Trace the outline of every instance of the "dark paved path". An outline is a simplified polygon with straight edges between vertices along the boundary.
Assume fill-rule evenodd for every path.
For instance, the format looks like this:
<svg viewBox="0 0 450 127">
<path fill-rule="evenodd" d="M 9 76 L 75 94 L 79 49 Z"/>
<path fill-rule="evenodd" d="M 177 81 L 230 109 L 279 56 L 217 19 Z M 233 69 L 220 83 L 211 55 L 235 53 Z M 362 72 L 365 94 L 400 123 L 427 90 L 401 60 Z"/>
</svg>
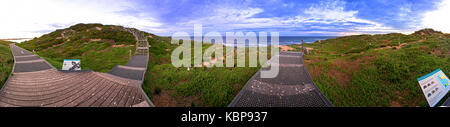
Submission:
<svg viewBox="0 0 450 127">
<path fill-rule="evenodd" d="M 68 71 L 58 71 L 46 61 L 38 56 L 13 44 L 10 45 L 15 60 L 13 72 L 3 87 L 0 91 L 0 107 L 63 107 L 155 107 L 146 95 L 141 86 L 143 77 L 148 63 L 148 56 L 138 55 L 134 56 L 126 66 L 118 66 L 112 70 L 113 74 L 102 73 L 90 71 L 78 71 L 74 72 Z"/>
<path fill-rule="evenodd" d="M 134 55 L 125 66 L 121 66 L 121 65 L 115 67 L 107 73 L 117 76 L 130 79 L 139 80 L 143 81 L 147 67 L 149 55 L 148 57 L 148 44 L 147 37 L 140 31 L 135 29 L 129 28 L 125 29 L 132 33 L 135 37 L 137 41 L 136 48 L 135 57 Z"/>
<path fill-rule="evenodd" d="M 15 63 L 14 67 L 13 72 L 31 72 L 44 70 L 53 69 L 55 68 L 52 66 L 43 59 L 36 55 L 34 55 L 30 52 L 17 46 L 14 44 L 10 44 L 10 47 L 14 57 Z"/>
<path fill-rule="evenodd" d="M 263 68 L 259 71 L 250 79 L 239 93 L 228 106 L 231 107 L 328 107 L 332 105 L 315 85 L 306 68 L 303 63 L 302 54 L 295 52 L 281 52 L 279 56 L 280 64 L 275 64 L 272 66 L 279 66 L 279 74 L 274 78 L 260 78 L 261 70 L 266 70 L 269 68 Z"/>
</svg>

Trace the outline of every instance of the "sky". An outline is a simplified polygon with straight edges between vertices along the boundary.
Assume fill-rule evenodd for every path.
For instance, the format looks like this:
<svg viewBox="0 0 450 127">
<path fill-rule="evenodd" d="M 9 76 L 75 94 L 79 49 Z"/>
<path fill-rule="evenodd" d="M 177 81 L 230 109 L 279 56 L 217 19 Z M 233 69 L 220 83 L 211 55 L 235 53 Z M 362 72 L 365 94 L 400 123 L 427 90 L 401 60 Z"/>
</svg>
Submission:
<svg viewBox="0 0 450 127">
<path fill-rule="evenodd" d="M 377 34 L 397 32 L 408 34 L 423 28 L 431 28 L 450 34 L 450 0 L 206 0 L 202 1 L 196 0 L 0 0 L 0 38 L 27 38 L 38 37 L 44 34 L 80 23 L 99 23 L 111 25 L 120 25 L 135 28 L 162 36 L 170 36 L 176 32 L 185 32 L 193 34 L 194 24 L 199 24 L 203 26 L 203 32 L 218 32 L 224 34 L 228 32 L 279 32 L 281 36 L 338 36 L 364 34 Z"/>
</svg>

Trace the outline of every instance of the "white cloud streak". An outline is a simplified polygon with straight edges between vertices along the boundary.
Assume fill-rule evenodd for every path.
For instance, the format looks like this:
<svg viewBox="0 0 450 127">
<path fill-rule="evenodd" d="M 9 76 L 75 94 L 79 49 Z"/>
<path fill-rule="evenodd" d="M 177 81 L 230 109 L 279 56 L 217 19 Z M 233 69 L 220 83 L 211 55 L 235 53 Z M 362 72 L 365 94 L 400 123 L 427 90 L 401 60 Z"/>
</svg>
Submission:
<svg viewBox="0 0 450 127">
<path fill-rule="evenodd" d="M 449 17 L 450 9 L 450 0 L 445 0 L 440 3 L 439 4 L 437 9 L 436 10 L 425 13 L 422 19 L 422 27 L 432 28 L 446 33 L 450 33 L 450 15 Z"/>
<path fill-rule="evenodd" d="M 77 23 L 97 23 L 119 25 L 133 27 L 153 33 L 168 34 L 177 31 L 193 31 L 193 24 L 203 24 L 205 31 L 227 31 L 259 29 L 276 30 L 284 31 L 285 29 L 293 30 L 300 35 L 309 29 L 317 33 L 323 32 L 338 35 L 361 34 L 396 32 L 407 33 L 407 32 L 390 27 L 380 23 L 358 17 L 358 11 L 352 10 L 346 10 L 344 1 L 323 1 L 318 4 L 314 4 L 304 9 L 299 9 L 296 15 L 276 17 L 261 17 L 260 14 L 264 14 L 264 8 L 250 7 L 218 6 L 210 10 L 202 17 L 194 17 L 187 21 L 175 21 L 170 24 L 160 22 L 156 15 L 161 12 L 146 11 L 140 10 L 140 5 L 126 0 L 54 0 L 12 0 L 6 1 L 2 0 L 0 3 L 0 32 L 0 38 L 36 37 L 54 30 L 64 28 Z M 416 27 L 428 27 L 450 33 L 449 16 L 446 16 L 450 9 L 450 0 L 446 0 L 442 2 L 437 10 L 426 13 L 422 21 L 422 25 L 412 25 Z M 410 17 L 411 9 L 411 5 L 401 8 L 398 17 Z M 292 3 L 280 4 L 285 7 L 294 8 L 295 4 Z"/>
<path fill-rule="evenodd" d="M 307 29 L 310 27 L 318 28 L 322 30 L 315 30 L 315 32 L 322 31 L 328 33 L 336 33 L 336 35 L 344 35 L 360 33 L 374 33 L 397 32 L 403 32 L 390 27 L 388 27 L 382 24 L 368 20 L 359 18 L 357 17 L 358 11 L 351 10 L 347 11 L 345 9 L 345 2 L 341 1 L 326 1 L 319 4 L 315 4 L 306 9 L 301 9 L 298 15 L 291 17 L 287 16 L 283 17 L 257 17 L 255 16 L 265 11 L 260 8 L 250 8 L 238 9 L 227 7 L 219 8 L 213 11 L 215 15 L 196 18 L 185 23 L 177 24 L 186 28 L 195 24 L 203 24 L 204 27 L 210 27 L 212 31 L 223 31 L 225 30 L 232 31 L 236 29 L 269 28 L 288 28 Z M 348 33 L 342 32 L 330 32 L 337 29 L 343 29 L 348 30 Z M 313 27 L 315 26 L 322 26 L 320 27 Z M 308 33 L 307 31 L 302 33 Z"/>
<path fill-rule="evenodd" d="M 151 14 L 141 12 L 134 15 L 128 15 L 123 11 L 133 11 L 139 5 L 123 0 L 79 0 L 75 1 L 69 0 L 11 0 L 7 1 L 0 1 L 0 17 L 3 17 L 0 21 L 0 38 L 36 37 L 56 29 L 66 28 L 67 27 L 79 23 L 97 23 L 128 26 L 143 29 L 147 29 L 150 31 L 155 30 L 163 24 L 151 17 Z"/>
</svg>

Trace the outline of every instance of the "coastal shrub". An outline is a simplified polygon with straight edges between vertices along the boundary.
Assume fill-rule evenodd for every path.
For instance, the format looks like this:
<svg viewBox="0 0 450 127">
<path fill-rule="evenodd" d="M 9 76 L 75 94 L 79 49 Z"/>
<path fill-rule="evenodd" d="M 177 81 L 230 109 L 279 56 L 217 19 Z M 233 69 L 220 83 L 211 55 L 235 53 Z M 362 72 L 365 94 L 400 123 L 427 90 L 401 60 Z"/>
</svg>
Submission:
<svg viewBox="0 0 450 127">
<path fill-rule="evenodd" d="M 359 53 L 365 50 L 366 49 L 358 48 L 356 49 L 352 49 L 345 53 L 346 54 L 355 53 Z"/>
<path fill-rule="evenodd" d="M 401 83 L 402 80 L 409 76 L 410 72 L 410 63 L 404 60 L 401 59 L 405 57 L 400 54 L 393 54 L 395 55 L 385 56 L 381 56 L 376 59 L 375 63 L 377 67 L 381 74 L 385 75 L 384 76 L 383 78 L 388 80 L 393 83 Z"/>
<path fill-rule="evenodd" d="M 358 92 L 353 95 L 347 95 L 352 97 L 357 100 L 353 100 L 355 101 L 359 101 L 358 106 L 376 106 L 378 105 L 389 106 L 389 98 L 384 94 L 388 89 L 386 84 L 383 84 L 382 79 L 376 67 L 369 67 L 367 68 L 362 70 L 354 75 L 352 78 L 353 79 L 349 87 L 349 89 L 353 89 L 350 91 Z M 358 96 L 353 96 L 355 95 L 360 95 Z"/>
<path fill-rule="evenodd" d="M 9 44 L 14 42 L 2 41 L 0 39 L 0 87 L 1 89 L 4 83 L 5 83 L 9 76 L 12 70 L 13 62 L 13 57 L 9 47 Z"/>
<path fill-rule="evenodd" d="M 316 53 L 304 57 L 309 58 L 306 62 L 308 66 L 318 66 L 307 70 L 316 69 L 313 78 L 315 83 L 329 100 L 336 106 L 428 106 L 425 98 L 417 82 L 417 78 L 427 74 L 439 68 L 448 75 L 450 66 L 450 59 L 449 55 L 450 43 L 450 39 L 441 37 L 438 35 L 406 35 L 396 33 L 392 34 L 385 34 L 362 36 L 348 36 L 325 40 L 320 43 L 312 43 L 310 47 L 315 47 Z M 333 76 L 333 71 L 345 70 L 349 72 L 351 77 L 349 85 L 336 85 L 338 80 L 339 81 L 347 77 Z M 399 48 L 371 50 L 370 49 L 389 46 L 396 46 L 400 44 L 409 43 Z M 358 63 L 359 67 L 357 66 L 347 67 L 347 63 Z M 342 52 L 347 53 L 357 53 L 359 54 L 341 55 Z M 308 61 L 314 61 L 309 64 Z"/>
</svg>

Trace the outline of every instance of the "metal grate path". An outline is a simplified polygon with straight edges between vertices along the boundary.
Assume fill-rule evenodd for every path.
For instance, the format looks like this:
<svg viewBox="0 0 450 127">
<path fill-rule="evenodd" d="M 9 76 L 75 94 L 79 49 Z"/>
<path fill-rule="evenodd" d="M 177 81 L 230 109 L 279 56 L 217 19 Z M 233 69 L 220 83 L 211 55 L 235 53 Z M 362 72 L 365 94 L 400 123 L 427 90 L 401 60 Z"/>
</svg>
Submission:
<svg viewBox="0 0 450 127">
<path fill-rule="evenodd" d="M 274 78 L 260 78 L 261 71 L 269 68 L 262 68 L 250 79 L 239 93 L 232 101 L 229 105 L 229 107 L 331 107 L 332 105 L 320 91 L 314 83 L 302 61 L 302 53 L 292 52 L 281 52 L 279 55 L 279 63 L 270 65 L 273 66 L 279 66 L 279 74 Z"/>
</svg>

